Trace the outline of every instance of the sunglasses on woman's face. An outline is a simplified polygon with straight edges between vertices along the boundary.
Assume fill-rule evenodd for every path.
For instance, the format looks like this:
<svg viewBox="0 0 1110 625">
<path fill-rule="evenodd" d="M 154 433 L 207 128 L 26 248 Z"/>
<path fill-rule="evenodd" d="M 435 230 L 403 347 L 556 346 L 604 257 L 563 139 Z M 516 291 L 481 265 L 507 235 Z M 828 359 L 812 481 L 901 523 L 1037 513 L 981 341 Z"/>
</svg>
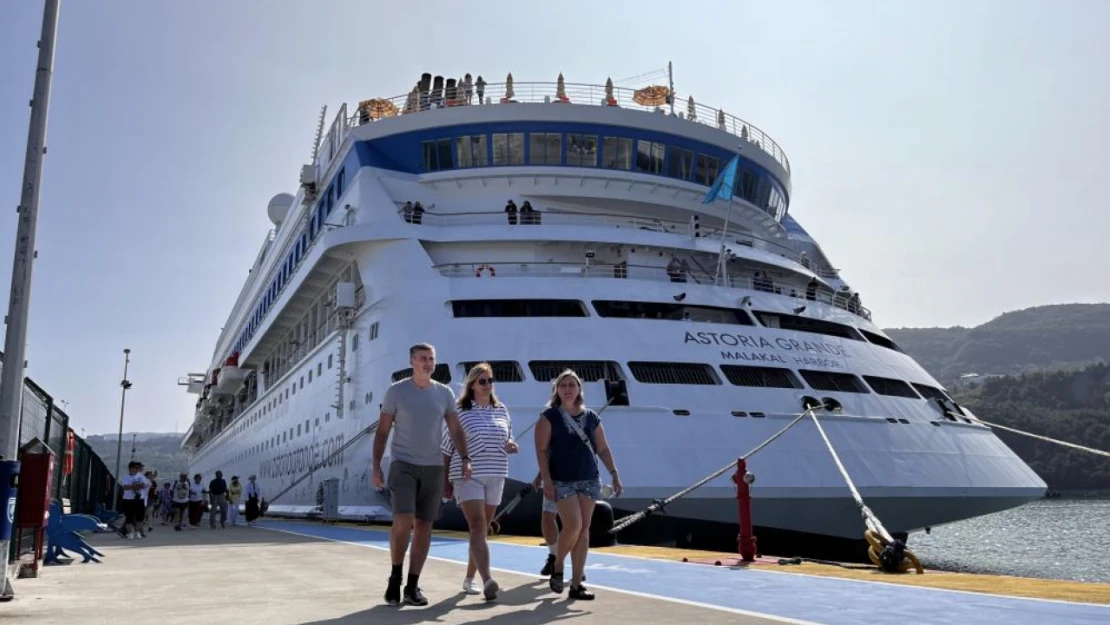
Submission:
<svg viewBox="0 0 1110 625">
<path fill-rule="evenodd" d="M 484 377 L 482 378 L 478 378 L 476 381 L 479 385 L 484 386 L 488 386 L 494 383 L 494 381 L 492 378 Z"/>
</svg>

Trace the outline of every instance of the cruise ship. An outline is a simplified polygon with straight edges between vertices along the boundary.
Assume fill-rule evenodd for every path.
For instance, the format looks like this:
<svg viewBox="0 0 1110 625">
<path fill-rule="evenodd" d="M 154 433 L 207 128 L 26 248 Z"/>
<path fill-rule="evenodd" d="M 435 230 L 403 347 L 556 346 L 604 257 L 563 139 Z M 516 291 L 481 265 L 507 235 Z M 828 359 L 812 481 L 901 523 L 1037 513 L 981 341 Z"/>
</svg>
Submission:
<svg viewBox="0 0 1110 625">
<path fill-rule="evenodd" d="M 881 330 L 847 279 L 791 213 L 791 166 L 784 151 L 766 132 L 734 115 L 675 92 L 669 74 L 651 84 L 531 83 L 422 75 L 404 96 L 370 99 L 319 117 L 312 154 L 300 170 L 295 193 L 278 193 L 266 208 L 272 223 L 205 370 L 178 381 L 197 397 L 195 417 L 182 442 L 194 473 L 257 474 L 274 514 L 317 516 L 323 481 L 337 479 L 341 519 L 388 522 L 389 501 L 370 484 L 373 432 L 387 386 L 410 375 L 409 345 L 429 341 L 438 351 L 435 378 L 458 391 L 466 370 L 478 361 L 493 363 L 499 397 L 509 406 L 521 448 L 512 461 L 505 497 L 512 497 L 538 473 L 530 430 L 549 395 L 552 378 L 568 367 L 584 377 L 587 404 L 600 410 L 626 489 L 609 503 L 618 516 L 642 509 L 722 467 L 773 434 L 816 400 L 818 417 L 864 500 L 895 536 L 1017 506 L 1044 495 L 1045 482 Z M 761 547 L 775 541 L 860 541 L 861 515 L 814 424 L 803 421 L 751 459 L 753 516 Z M 627 531 L 637 541 L 690 545 L 715 532 L 735 540 L 737 508 L 731 474 L 726 474 Z M 511 516 L 520 531 L 538 532 L 539 497 L 532 494 Z M 443 524 L 460 522 L 447 503 Z"/>
</svg>

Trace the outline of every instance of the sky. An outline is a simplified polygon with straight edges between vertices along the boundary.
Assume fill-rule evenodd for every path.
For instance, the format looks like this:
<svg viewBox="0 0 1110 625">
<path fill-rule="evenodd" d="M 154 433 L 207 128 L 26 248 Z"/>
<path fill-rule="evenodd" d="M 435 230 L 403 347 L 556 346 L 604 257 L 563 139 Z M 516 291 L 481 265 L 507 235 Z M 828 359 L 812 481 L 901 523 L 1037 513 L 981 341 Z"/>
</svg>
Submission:
<svg viewBox="0 0 1110 625">
<path fill-rule="evenodd" d="M 928 2 L 723 1 L 719 2 L 583 1 L 364 2 L 68 0 L 62 2 L 39 216 L 27 352 L 28 374 L 64 403 L 79 434 L 116 432 L 125 347 L 132 349 L 124 431 L 184 431 L 192 419 L 194 399 L 175 384 L 180 375 L 207 367 L 216 340 L 269 227 L 265 206 L 274 193 L 295 191 L 299 166 L 309 161 L 319 109 L 405 93 L 423 71 L 452 76 L 471 73 L 499 83 L 510 70 L 516 80 L 604 83 L 674 65 L 676 92 L 749 120 L 775 138 L 789 156 L 794 176 L 790 211 L 819 242 L 883 327 L 978 325 L 1008 310 L 1055 303 L 1110 301 L 1109 206 L 1099 187 L 1110 172 L 1109 1 L 939 0 Z M 7 293 L 42 9 L 40 0 L 0 2 L 0 207 L 0 284 Z"/>
</svg>

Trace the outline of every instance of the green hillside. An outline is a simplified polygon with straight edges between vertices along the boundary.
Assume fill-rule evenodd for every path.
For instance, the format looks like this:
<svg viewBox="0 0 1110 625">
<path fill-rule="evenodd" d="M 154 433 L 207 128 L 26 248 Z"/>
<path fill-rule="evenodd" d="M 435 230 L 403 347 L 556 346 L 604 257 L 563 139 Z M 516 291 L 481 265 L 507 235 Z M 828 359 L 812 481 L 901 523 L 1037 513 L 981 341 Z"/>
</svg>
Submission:
<svg viewBox="0 0 1110 625">
<path fill-rule="evenodd" d="M 187 456 L 180 447 L 182 438 L 181 434 L 165 433 L 124 433 L 122 440 L 122 450 L 124 473 L 126 464 L 132 458 L 132 435 L 135 435 L 135 449 L 134 458 L 143 462 L 147 469 L 157 470 L 160 478 L 166 478 L 188 470 Z M 117 434 L 88 436 L 86 440 L 103 459 L 110 471 L 114 472 L 116 464 Z"/>
<path fill-rule="evenodd" d="M 1042 369 L 1077 369 L 1092 363 L 1110 361 L 1110 304 L 1063 304 L 1037 307 L 1005 313 L 990 321 L 974 328 L 957 327 L 945 328 L 904 328 L 886 329 L 887 334 L 944 384 L 949 386 L 963 373 L 1016 375 Z"/>
<path fill-rule="evenodd" d="M 1079 371 L 1048 371 L 988 380 L 980 387 L 957 394 L 955 399 L 983 419 L 1018 429 L 1110 452 L 1110 365 L 1098 364 Z M 998 436 L 1035 470 L 1052 489 L 1110 490 L 1110 459 L 1017 435 L 999 431 Z"/>
</svg>

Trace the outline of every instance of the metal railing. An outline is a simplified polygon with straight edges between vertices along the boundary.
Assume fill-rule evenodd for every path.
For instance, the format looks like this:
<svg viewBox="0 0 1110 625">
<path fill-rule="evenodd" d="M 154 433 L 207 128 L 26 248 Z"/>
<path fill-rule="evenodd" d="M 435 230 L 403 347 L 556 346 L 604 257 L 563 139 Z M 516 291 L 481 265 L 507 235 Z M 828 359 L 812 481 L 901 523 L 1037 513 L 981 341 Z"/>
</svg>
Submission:
<svg viewBox="0 0 1110 625">
<path fill-rule="evenodd" d="M 680 269 L 658 266 L 600 263 L 546 262 L 488 262 L 484 263 L 448 263 L 433 266 L 443 276 L 453 278 L 473 277 L 478 278 L 525 277 L 622 279 L 658 281 L 679 284 L 715 285 L 715 275 L 700 269 L 684 268 Z M 757 278 L 730 271 L 726 276 L 723 286 L 760 292 L 789 298 L 798 302 L 815 301 L 836 307 L 870 320 L 872 315 L 869 310 L 855 303 L 845 294 L 834 293 L 825 288 L 807 291 L 807 285 L 764 278 Z"/>
<path fill-rule="evenodd" d="M 481 93 L 474 87 L 472 96 L 468 97 L 465 87 L 457 87 L 453 98 L 449 90 L 407 93 L 403 95 L 375 100 L 390 102 L 379 112 L 359 108 L 348 120 L 349 126 L 357 126 L 381 118 L 456 106 L 525 103 L 534 104 L 545 103 L 608 106 L 651 112 L 669 113 L 671 104 L 643 105 L 634 101 L 636 89 L 579 83 L 564 83 L 561 91 L 557 82 L 514 82 L 508 83 L 486 83 Z M 754 125 L 719 109 L 700 104 L 688 97 L 684 98 L 673 95 L 675 113 L 688 121 L 718 128 L 753 144 L 771 156 L 790 174 L 790 164 L 785 152 L 769 135 Z"/>
<path fill-rule="evenodd" d="M 415 214 L 406 210 L 403 202 L 396 202 L 398 216 L 407 223 L 444 227 L 503 225 L 526 226 L 555 225 L 602 226 L 643 230 L 694 237 L 693 222 L 606 213 L 577 213 L 545 209 L 534 212 L 531 219 L 526 219 L 525 214 L 518 212 L 513 223 L 505 211 L 440 212 L 426 209 L 420 214 L 418 222 Z M 730 243 L 737 245 L 761 249 L 799 263 L 823 278 L 840 278 L 834 269 L 819 267 L 812 259 L 804 258 L 792 248 L 776 241 L 745 232 L 732 231 Z M 722 228 L 703 228 L 699 231 L 702 238 L 712 239 L 720 236 Z M 434 204 L 428 208 L 435 208 Z"/>
</svg>

